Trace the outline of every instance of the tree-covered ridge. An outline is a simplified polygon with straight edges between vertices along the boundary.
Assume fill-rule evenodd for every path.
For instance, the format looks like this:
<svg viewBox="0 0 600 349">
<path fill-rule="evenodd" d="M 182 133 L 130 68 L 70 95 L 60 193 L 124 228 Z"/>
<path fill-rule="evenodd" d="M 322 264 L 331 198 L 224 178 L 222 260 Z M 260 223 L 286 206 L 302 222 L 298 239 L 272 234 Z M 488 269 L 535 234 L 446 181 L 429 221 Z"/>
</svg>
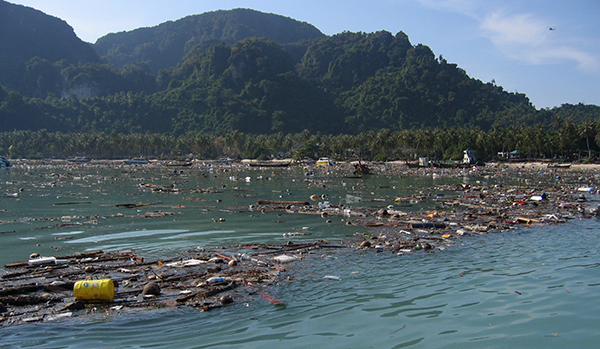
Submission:
<svg viewBox="0 0 600 349">
<path fill-rule="evenodd" d="M 286 49 L 271 39 L 250 37 L 231 45 L 217 43 L 204 50 L 191 52 L 176 68 L 163 71 L 157 80 L 163 91 L 153 93 L 156 85 L 145 64 L 131 65 L 117 71 L 107 65 L 90 64 L 82 66 L 51 64 L 45 60 L 33 59 L 29 63 L 30 80 L 53 86 L 52 80 L 61 82 L 62 95 L 50 94 L 46 99 L 29 99 L 10 91 L 5 91 L 0 116 L 14 119 L 0 126 L 0 130 L 45 128 L 51 131 L 104 132 L 151 132 L 181 135 L 191 131 L 215 134 L 224 134 L 235 131 L 254 134 L 297 133 L 306 130 L 328 134 L 352 134 L 385 128 L 394 131 L 432 127 L 479 128 L 486 131 L 495 126 L 549 124 L 553 116 L 545 110 L 537 111 L 523 94 L 509 93 L 492 83 L 485 83 L 471 78 L 455 64 L 450 64 L 442 57 L 436 58 L 429 47 L 420 44 L 413 46 L 403 32 L 394 36 L 388 32 L 366 33 L 347 32 L 319 40 L 310 46 L 302 60 L 296 61 Z M 578 120 L 597 115 L 595 106 L 588 106 Z M 70 91 L 71 97 L 66 99 L 63 91 Z"/>
<path fill-rule="evenodd" d="M 100 59 L 90 44 L 84 42 L 77 37 L 72 28 L 64 21 L 58 18 L 47 15 L 37 10 L 27 7 L 13 4 L 0 0 L 0 84 L 11 87 L 16 90 L 24 91 L 28 89 L 27 82 L 22 81 L 26 71 L 26 62 L 35 56 L 53 63 L 63 60 L 71 64 L 97 63 Z"/>
<path fill-rule="evenodd" d="M 299 132 L 304 129 L 328 133 L 356 133 L 384 128 L 395 130 L 430 126 L 441 127 L 449 126 L 490 128 L 495 124 L 507 125 L 517 122 L 531 122 L 542 121 L 539 114 L 524 95 L 506 92 L 501 87 L 470 78 L 464 71 L 441 57 L 437 59 L 428 47 L 420 44 L 413 46 L 402 31 L 395 36 L 386 31 L 367 34 L 347 32 L 319 40 L 309 47 L 301 61 L 294 65 L 286 51 L 274 42 L 264 39 L 246 39 L 230 47 L 224 44 L 216 45 L 206 52 L 190 56 L 166 78 L 163 74 L 162 79 L 172 82 L 167 91 L 189 113 L 185 118 L 189 124 L 219 125 L 219 133 L 237 130 L 250 133 Z M 195 96 L 193 106 L 182 96 Z M 200 127 L 204 132 L 211 129 Z M 212 108 L 201 107 L 210 104 Z"/>
<path fill-rule="evenodd" d="M 131 40 L 150 31 L 158 36 L 156 43 L 168 52 L 171 43 L 178 43 L 186 28 L 197 34 L 194 42 L 181 51 L 180 61 L 154 75 L 147 63 L 137 61 L 119 68 L 107 63 L 72 63 L 64 59 L 56 60 L 33 56 L 24 61 L 18 87 L 8 85 L 0 90 L 0 131 L 45 129 L 51 132 L 160 133 L 178 136 L 194 132 L 221 135 L 236 131 L 248 134 L 300 133 L 304 130 L 325 134 L 357 134 L 385 129 L 391 132 L 429 127 L 442 128 L 477 128 L 485 132 L 496 127 L 539 124 L 543 127 L 570 118 L 576 122 L 597 119 L 597 106 L 565 106 L 551 110 L 536 110 L 524 94 L 506 92 L 501 86 L 472 79 L 463 69 L 439 56 L 424 44 L 413 45 L 404 32 L 394 34 L 384 31 L 369 33 L 346 32 L 326 37 L 313 27 L 281 16 L 240 9 L 229 11 L 217 11 L 127 33 L 113 34 Z M 270 30 L 276 39 L 261 36 L 260 30 Z"/>
<path fill-rule="evenodd" d="M 310 47 L 303 59 L 300 69 L 301 75 L 318 83 L 321 87 L 338 91 L 342 101 L 341 108 L 349 127 L 358 131 L 373 130 L 382 128 L 397 129 L 431 126 L 477 126 L 488 129 L 501 118 L 504 111 L 517 105 L 523 105 L 527 115 L 536 112 L 525 95 L 509 93 L 498 86 L 471 78 L 455 64 L 448 63 L 443 57 L 436 58 L 430 48 L 421 44 L 413 46 L 404 32 L 400 32 L 394 37 L 387 31 L 372 33 L 343 33 L 321 40 Z"/>
<path fill-rule="evenodd" d="M 369 34 L 346 32 L 323 39 L 310 46 L 303 58 L 300 72 L 303 78 L 317 80 L 334 87 L 343 88 L 349 88 L 361 82 L 374 75 L 379 70 L 386 67 L 401 67 L 405 60 L 408 51 L 413 47 L 406 34 L 400 32 L 395 36 L 385 30 Z"/>
<path fill-rule="evenodd" d="M 321 38 L 326 36 L 312 25 L 279 15 L 262 13 L 251 9 L 236 9 L 227 11 L 223 10 L 188 16 L 176 21 L 169 21 L 153 27 L 136 29 L 132 31 L 109 34 L 97 40 L 94 47 L 100 56 L 116 68 L 120 68 L 135 62 L 146 62 L 154 74 L 161 70 L 173 67 L 179 63 L 190 51 L 199 46 L 206 47 L 208 43 L 223 42 L 230 45 L 250 37 L 264 37 L 269 38 L 282 45 L 293 44 L 301 41 Z"/>
</svg>

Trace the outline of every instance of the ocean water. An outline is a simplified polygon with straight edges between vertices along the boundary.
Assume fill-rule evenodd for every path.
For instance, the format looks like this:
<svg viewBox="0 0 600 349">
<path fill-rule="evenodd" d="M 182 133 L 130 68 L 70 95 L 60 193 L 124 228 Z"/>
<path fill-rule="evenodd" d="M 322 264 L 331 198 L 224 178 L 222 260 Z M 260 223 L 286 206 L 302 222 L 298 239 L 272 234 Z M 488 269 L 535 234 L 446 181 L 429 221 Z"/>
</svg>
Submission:
<svg viewBox="0 0 600 349">
<path fill-rule="evenodd" d="M 236 304 L 207 312 L 185 307 L 129 311 L 117 316 L 102 314 L 0 328 L 0 348 L 24 347 L 39 348 L 283 348 L 369 348 L 594 347 L 599 345 L 600 314 L 597 309 L 600 280 L 600 222 L 596 219 L 575 219 L 566 224 L 515 229 L 501 233 L 465 237 L 443 251 L 408 253 L 404 255 L 347 250 L 324 250 L 303 261 L 295 262 L 288 270 L 292 280 L 285 280 L 269 289 L 269 293 L 286 304 L 275 307 L 259 297 L 237 300 Z M 303 169 L 242 170 L 224 167 L 178 169 L 176 174 L 162 167 L 22 166 L 0 174 L 0 194 L 18 195 L 0 198 L 1 264 L 26 260 L 29 254 L 60 255 L 99 249 L 111 251 L 133 248 L 141 256 L 151 259 L 171 256 L 186 249 L 249 242 L 283 243 L 292 238 L 282 236 L 287 232 L 310 232 L 293 240 L 342 239 L 365 229 L 347 225 L 335 218 L 331 224 L 316 216 L 256 212 L 248 209 L 257 199 L 307 200 L 311 194 L 324 195 L 333 205 L 344 201 L 347 193 L 364 199 L 359 205 L 380 208 L 394 203 L 394 198 L 419 193 L 431 194 L 430 199 L 401 208 L 407 210 L 435 206 L 435 195 L 455 195 L 438 189 L 445 184 L 481 181 L 478 177 L 458 176 L 439 179 L 376 176 L 365 179 L 344 178 L 345 173 L 316 173 L 315 180 L 307 180 Z M 153 193 L 148 187 L 174 184 L 180 193 Z M 123 203 L 154 203 L 147 206 L 127 209 L 114 206 Z M 173 212 L 178 214 L 147 218 L 140 217 L 154 211 Z M 193 193 L 191 189 L 220 189 L 218 193 Z"/>
</svg>

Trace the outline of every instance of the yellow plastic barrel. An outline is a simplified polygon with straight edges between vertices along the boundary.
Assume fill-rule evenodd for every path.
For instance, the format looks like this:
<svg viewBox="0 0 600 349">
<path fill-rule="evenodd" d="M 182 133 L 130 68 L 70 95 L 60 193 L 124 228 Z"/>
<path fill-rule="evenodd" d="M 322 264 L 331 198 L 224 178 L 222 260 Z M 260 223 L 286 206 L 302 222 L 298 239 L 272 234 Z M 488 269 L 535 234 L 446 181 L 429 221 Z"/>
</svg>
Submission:
<svg viewBox="0 0 600 349">
<path fill-rule="evenodd" d="M 74 285 L 74 295 L 77 301 L 98 302 L 112 302 L 114 298 L 114 282 L 110 279 L 102 279 L 100 280 L 87 280 L 77 281 Z"/>
</svg>

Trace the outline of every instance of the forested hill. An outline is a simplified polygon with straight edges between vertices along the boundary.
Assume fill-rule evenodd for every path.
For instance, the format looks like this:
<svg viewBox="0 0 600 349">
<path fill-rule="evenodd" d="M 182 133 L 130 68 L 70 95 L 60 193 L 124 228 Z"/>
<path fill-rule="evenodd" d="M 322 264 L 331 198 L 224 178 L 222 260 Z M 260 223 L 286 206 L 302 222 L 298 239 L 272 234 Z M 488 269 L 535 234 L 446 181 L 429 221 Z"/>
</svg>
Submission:
<svg viewBox="0 0 600 349">
<path fill-rule="evenodd" d="M 137 62 L 146 62 L 153 73 L 157 74 L 160 70 L 173 67 L 179 63 L 191 50 L 199 47 L 205 50 L 212 44 L 223 42 L 230 45 L 250 37 L 265 37 L 273 40 L 280 45 L 298 44 L 303 41 L 323 38 L 325 35 L 312 25 L 279 15 L 262 13 L 251 9 L 236 9 L 228 11 L 223 10 L 188 16 L 179 20 L 166 22 L 154 27 L 137 29 L 128 32 L 112 33 L 98 39 L 94 46 L 99 55 L 116 68 L 121 68 L 129 64 Z"/>
<path fill-rule="evenodd" d="M 21 41 L 31 43 L 48 40 L 50 48 L 21 54 L 22 48 L 6 46 L 13 34 L 1 35 L 0 69 L 16 62 L 24 69 L 18 82 L 0 83 L 0 131 L 45 129 L 49 131 L 73 132 L 142 133 L 150 132 L 176 135 L 201 133 L 224 134 L 236 131 L 255 134 L 313 132 L 333 134 L 352 134 L 381 129 L 395 130 L 448 127 L 488 129 L 526 124 L 547 127 L 552 122 L 573 117 L 574 121 L 600 118 L 600 107 L 582 105 L 536 110 L 524 94 L 507 92 L 500 86 L 471 78 L 465 71 L 422 44 L 413 45 L 404 32 L 342 33 L 327 37 L 311 25 L 280 16 L 248 10 L 217 11 L 126 33 L 111 34 L 99 40 L 95 47 L 105 46 L 104 59 L 112 57 L 114 64 L 96 63 L 97 55 L 78 56 L 63 40 L 78 42 L 85 47 L 76 53 L 82 55 L 90 46 L 77 39 L 66 23 L 22 6 L 11 5 L 1 0 L 0 15 L 7 17 L 9 10 L 23 15 L 22 21 L 34 27 L 20 31 Z M 48 39 L 42 29 L 30 22 L 52 23 L 69 34 Z M 12 19 L 0 22 L 0 27 L 19 28 Z M 148 64 L 158 64 L 153 68 L 165 67 L 154 75 Z M 46 54 L 52 47 L 59 56 Z"/>
<path fill-rule="evenodd" d="M 27 7 L 10 3 L 0 0 L 0 84 L 19 90 L 28 90 L 26 79 L 28 64 L 32 58 L 36 57 L 52 62 L 64 61 L 63 65 L 73 64 L 98 63 L 100 59 L 90 44 L 84 42 L 77 37 L 72 28 L 64 21 L 58 18 L 47 15 L 40 11 Z"/>
<path fill-rule="evenodd" d="M 496 122 L 533 122 L 539 120 L 536 112 L 525 95 L 505 92 L 501 87 L 470 78 L 463 70 L 441 58 L 436 58 L 428 46 L 411 44 L 406 34 L 381 31 L 376 33 L 356 33 L 346 32 L 322 39 L 310 46 L 300 62 L 295 62 L 289 53 L 275 42 L 265 39 L 247 39 L 231 46 L 223 44 L 213 46 L 208 52 L 191 55 L 171 74 L 169 88 L 156 96 L 161 100 L 172 102 L 170 124 L 180 133 L 190 124 L 196 130 L 226 132 L 232 130 L 255 133 L 286 132 L 299 132 L 306 129 L 328 133 L 353 133 L 384 128 L 394 129 L 453 126 L 490 128 Z"/>
</svg>

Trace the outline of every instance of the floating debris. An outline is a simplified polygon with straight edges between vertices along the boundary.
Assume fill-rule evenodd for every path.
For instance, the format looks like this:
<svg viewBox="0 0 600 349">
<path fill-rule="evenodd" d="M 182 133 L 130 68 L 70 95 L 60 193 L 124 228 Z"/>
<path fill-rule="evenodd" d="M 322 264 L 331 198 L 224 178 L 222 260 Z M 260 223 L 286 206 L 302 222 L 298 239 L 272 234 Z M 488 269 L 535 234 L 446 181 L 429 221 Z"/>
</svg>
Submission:
<svg viewBox="0 0 600 349">
<path fill-rule="evenodd" d="M 312 175 L 300 180 L 313 190 L 310 201 L 258 200 L 255 205 L 230 208 L 220 212 L 262 212 L 275 211 L 279 215 L 311 214 L 327 219 L 330 224 L 347 224 L 353 227 L 367 227 L 366 232 L 355 233 L 346 240 L 334 242 L 324 240 L 267 244 L 255 243 L 188 251 L 172 258 L 151 261 L 140 257 L 132 251 L 111 252 L 95 251 L 66 256 L 31 256 L 23 262 L 7 264 L 0 275 L 0 326 L 40 321 L 52 321 L 89 314 L 94 307 L 110 314 L 119 314 L 131 308 L 149 308 L 179 306 L 189 306 L 205 311 L 251 299 L 257 294 L 272 304 L 285 304 L 267 293 L 269 286 L 292 279 L 308 258 L 315 257 L 315 251 L 326 249 L 345 249 L 361 253 L 424 254 L 439 252 L 469 236 L 499 232 L 535 224 L 563 224 L 573 217 L 583 218 L 600 213 L 595 194 L 594 177 L 586 178 L 574 168 L 561 170 L 561 176 L 546 176 L 534 185 L 521 179 L 521 174 L 533 176 L 534 171 L 557 171 L 552 168 L 541 169 L 490 167 L 483 169 L 447 169 L 395 167 L 389 166 L 385 173 L 402 176 L 413 175 L 444 177 L 472 176 L 480 178 L 498 178 L 493 185 L 474 180 L 469 184 L 439 184 L 415 193 L 375 193 L 343 177 L 341 187 L 352 194 L 341 192 L 339 196 L 320 194 L 330 186 L 334 177 L 324 178 Z M 48 221 L 54 224 L 34 229 L 90 224 L 109 218 L 156 218 L 180 214 L 175 212 L 137 210 L 132 216 L 119 213 L 100 216 L 74 214 L 35 218 L 23 217 L 0 222 L 17 223 L 35 221 Z M 114 286 L 114 299 L 105 303 L 93 303 L 75 294 L 75 283 L 110 279 Z M 220 193 L 217 189 L 181 189 L 175 183 L 164 185 L 141 184 L 137 190 L 156 192 L 158 196 L 181 192 L 196 193 Z M 67 172 L 60 174 L 44 174 L 52 179 L 45 184 L 49 186 L 64 178 L 80 179 L 85 178 Z M 117 204 L 119 208 L 137 208 L 161 204 L 161 202 Z M 299 232 L 284 233 L 284 237 L 310 235 L 307 228 Z M 57 202 L 56 205 L 80 205 L 88 201 Z M 324 280 L 342 281 L 341 276 L 325 275 Z M 370 165 L 372 174 L 383 171 L 378 165 Z M 144 182 L 160 183 L 160 178 L 145 178 Z M 3 189 L 15 193 L 18 198 L 17 184 L 12 184 L 15 188 Z M 180 178 L 185 175 L 178 172 L 168 178 Z M 254 194 L 240 194 L 235 197 L 252 197 Z M 85 167 L 101 166 L 95 161 Z M 221 202 L 222 198 L 211 198 L 211 202 Z M 225 218 L 214 218 L 216 222 L 225 222 Z M 279 191 L 277 195 L 282 199 L 284 192 Z M 216 209 L 204 205 L 201 209 Z"/>
</svg>

